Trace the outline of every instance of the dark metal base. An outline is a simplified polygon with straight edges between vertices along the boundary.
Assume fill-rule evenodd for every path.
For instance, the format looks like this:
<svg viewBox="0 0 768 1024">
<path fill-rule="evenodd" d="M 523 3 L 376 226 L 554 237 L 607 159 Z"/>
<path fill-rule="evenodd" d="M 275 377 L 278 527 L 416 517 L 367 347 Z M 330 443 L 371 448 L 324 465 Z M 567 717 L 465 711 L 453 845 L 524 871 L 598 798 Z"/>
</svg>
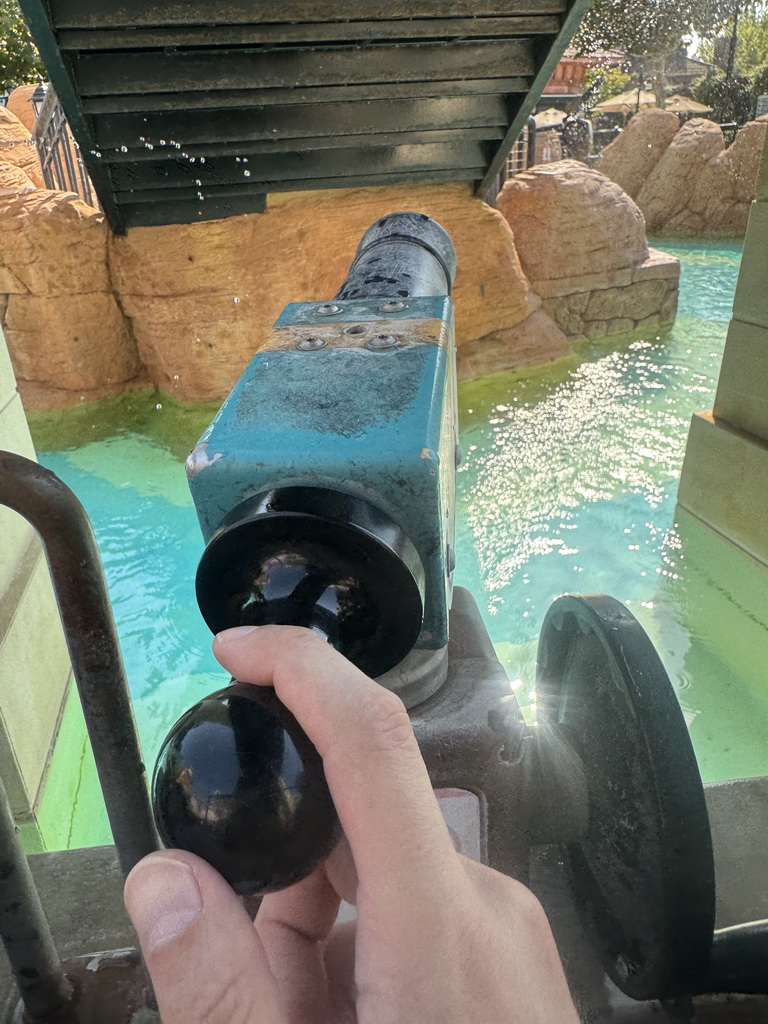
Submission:
<svg viewBox="0 0 768 1024">
<path fill-rule="evenodd" d="M 529 742 L 502 666 L 498 661 L 474 600 L 467 591 L 456 589 L 452 611 L 448 677 L 442 690 L 410 712 L 435 787 L 466 789 L 478 795 L 480 806 L 480 854 L 496 868 L 529 882 L 548 913 L 582 1018 L 596 1024 L 672 1024 L 691 1019 L 683 1003 L 632 1002 L 609 983 L 585 936 L 559 847 L 541 844 L 543 832 L 531 819 L 529 783 L 532 778 Z M 29 862 L 66 973 L 94 988 L 82 1005 L 92 1015 L 83 1017 L 82 1024 L 157 1024 L 136 955 L 124 952 L 137 942 L 122 905 L 122 878 L 113 847 L 31 855 Z M 768 778 L 727 782 L 706 787 L 718 881 L 717 927 L 723 929 L 744 921 L 768 917 L 768 879 L 763 852 L 768 823 Z M 768 1000 L 763 996 L 700 996 L 692 1001 L 696 1023 L 768 1022 Z M 0 1023 L 12 1024 L 18 999 L 5 958 L 0 953 Z M 95 960 L 94 950 L 119 950 L 118 955 Z"/>
</svg>

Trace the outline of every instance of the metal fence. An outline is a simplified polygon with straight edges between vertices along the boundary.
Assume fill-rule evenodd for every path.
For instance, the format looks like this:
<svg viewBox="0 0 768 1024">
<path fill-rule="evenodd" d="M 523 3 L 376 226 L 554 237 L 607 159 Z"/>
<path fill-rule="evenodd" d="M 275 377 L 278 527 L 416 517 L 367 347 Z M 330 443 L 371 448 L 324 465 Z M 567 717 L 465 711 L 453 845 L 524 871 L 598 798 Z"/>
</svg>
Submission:
<svg viewBox="0 0 768 1024">
<path fill-rule="evenodd" d="M 533 117 L 529 117 L 527 125 L 522 129 L 499 172 L 492 186 L 484 197 L 489 204 L 493 205 L 498 194 L 507 180 L 515 174 L 528 168 L 536 162 L 536 124 Z"/>
<path fill-rule="evenodd" d="M 49 84 L 37 118 L 33 135 L 46 187 L 50 189 L 76 193 L 91 206 L 99 206 L 81 155 L 80 149 L 70 132 L 67 120 L 53 88 Z"/>
</svg>

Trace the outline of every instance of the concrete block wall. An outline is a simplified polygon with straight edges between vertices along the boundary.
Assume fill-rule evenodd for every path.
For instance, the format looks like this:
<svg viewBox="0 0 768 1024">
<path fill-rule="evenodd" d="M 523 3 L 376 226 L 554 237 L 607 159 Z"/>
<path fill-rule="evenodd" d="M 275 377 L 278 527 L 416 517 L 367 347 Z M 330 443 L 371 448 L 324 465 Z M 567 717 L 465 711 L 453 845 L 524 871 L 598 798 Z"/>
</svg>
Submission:
<svg viewBox="0 0 768 1024">
<path fill-rule="evenodd" d="M 695 414 L 692 421 L 680 483 L 678 504 L 768 568 L 768 144 L 767 140 L 763 151 L 755 201 L 751 209 L 733 311 L 726 342 L 714 406 L 714 410 Z"/>
<path fill-rule="evenodd" d="M 69 685 L 71 670 L 45 558 L 36 534 L 23 517 L 0 504 L 0 773 L 18 823 L 35 828 L 35 817 Z M 36 458 L 14 377 L 4 337 L 0 331 L 0 449 Z"/>
</svg>

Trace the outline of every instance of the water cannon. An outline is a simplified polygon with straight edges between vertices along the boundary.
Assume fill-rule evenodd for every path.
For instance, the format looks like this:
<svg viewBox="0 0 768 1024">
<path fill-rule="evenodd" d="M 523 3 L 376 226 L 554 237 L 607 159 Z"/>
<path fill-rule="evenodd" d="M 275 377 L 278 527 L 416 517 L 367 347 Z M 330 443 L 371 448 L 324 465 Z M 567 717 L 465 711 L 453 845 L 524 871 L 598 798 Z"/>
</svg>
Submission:
<svg viewBox="0 0 768 1024">
<path fill-rule="evenodd" d="M 650 641 L 626 607 L 608 597 L 567 597 L 555 602 L 542 627 L 538 665 L 539 719 L 528 727 L 469 593 L 452 587 L 457 423 L 451 286 L 456 259 L 445 230 L 424 215 L 405 213 L 382 218 L 364 234 L 347 280 L 332 301 L 288 305 L 189 458 L 187 475 L 206 544 L 196 577 L 197 596 L 202 615 L 213 632 L 237 625 L 290 624 L 311 628 L 363 670 L 403 697 L 434 786 L 478 795 L 482 860 L 526 881 L 533 847 L 566 844 L 580 904 L 609 977 L 637 997 L 689 989 L 704 970 L 714 926 L 714 876 L 708 819 L 696 761 L 674 691 Z M 273 692 L 234 681 L 185 713 L 161 746 L 153 781 L 154 814 L 162 841 L 206 857 L 241 894 L 261 894 L 292 884 L 310 872 L 332 849 L 340 830 L 319 757 L 301 728 Z"/>
<path fill-rule="evenodd" d="M 399 693 L 409 707 L 426 699 L 441 686 L 447 675 L 448 618 L 452 592 L 454 503 L 457 433 L 453 314 L 450 293 L 455 271 L 455 248 L 442 226 L 423 214 L 397 213 L 381 218 L 363 236 L 346 281 L 331 301 L 291 304 L 285 309 L 188 460 L 189 483 L 206 544 L 196 577 L 197 600 L 205 621 L 214 633 L 236 625 L 291 624 L 312 629 L 363 671 Z M 319 759 L 296 721 L 272 694 L 237 685 L 211 695 L 182 717 L 161 749 L 154 781 L 156 818 L 163 841 L 205 855 L 240 892 L 260 892 L 287 885 L 309 872 L 331 847 L 339 831 Z"/>
<path fill-rule="evenodd" d="M 562 598 L 553 605 L 541 631 L 538 667 L 539 718 L 535 727 L 526 725 L 470 594 L 451 585 L 457 431 L 451 286 L 455 263 L 452 244 L 441 227 L 423 215 L 405 213 L 382 218 L 364 234 L 348 278 L 333 301 L 288 305 L 188 460 L 189 482 L 206 544 L 197 575 L 197 597 L 203 616 L 213 632 L 235 625 L 276 623 L 302 625 L 316 631 L 360 668 L 403 696 L 434 786 L 464 790 L 479 796 L 482 859 L 525 881 L 533 847 L 555 843 L 568 845 L 576 890 L 610 977 L 636 996 L 690 987 L 708 959 L 714 921 L 714 881 L 708 820 L 696 761 L 673 689 L 650 641 L 626 607 L 607 597 Z M 241 894 L 262 893 L 294 883 L 328 855 L 340 832 L 319 759 L 301 728 L 272 692 L 235 682 L 195 705 L 174 727 L 160 750 L 154 780 L 155 819 L 163 842 L 204 855 Z"/>
</svg>

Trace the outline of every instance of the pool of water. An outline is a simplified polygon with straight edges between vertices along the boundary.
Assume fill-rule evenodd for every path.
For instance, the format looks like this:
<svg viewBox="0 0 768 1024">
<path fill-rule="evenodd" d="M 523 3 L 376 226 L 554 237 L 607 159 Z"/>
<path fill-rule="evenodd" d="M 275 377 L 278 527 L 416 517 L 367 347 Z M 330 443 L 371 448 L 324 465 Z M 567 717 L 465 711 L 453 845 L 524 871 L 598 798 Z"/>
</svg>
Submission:
<svg viewBox="0 0 768 1024">
<path fill-rule="evenodd" d="M 765 573 L 688 517 L 675 515 L 676 488 L 691 414 L 712 404 L 742 247 L 690 243 L 664 247 L 683 261 L 681 304 L 675 328 L 664 334 L 582 344 L 573 356 L 532 371 L 498 374 L 460 387 L 462 462 L 458 477 L 457 582 L 475 593 L 495 644 L 531 717 L 535 717 L 535 648 L 541 621 L 552 599 L 563 592 L 608 592 L 628 605 L 652 636 L 678 691 L 705 780 L 768 773 L 768 757 L 763 740 L 768 722 L 768 691 L 759 669 L 768 662 L 768 630 L 758 597 Z M 182 407 L 169 400 L 136 395 L 31 419 L 41 461 L 73 487 L 92 518 L 105 565 L 144 750 L 150 765 L 160 740 L 184 708 L 227 680 L 210 654 L 210 637 L 194 602 L 193 580 L 202 545 L 181 462 L 217 407 Z M 41 813 L 41 844 L 50 847 L 107 841 L 106 824 L 75 701 L 68 707 Z"/>
</svg>

